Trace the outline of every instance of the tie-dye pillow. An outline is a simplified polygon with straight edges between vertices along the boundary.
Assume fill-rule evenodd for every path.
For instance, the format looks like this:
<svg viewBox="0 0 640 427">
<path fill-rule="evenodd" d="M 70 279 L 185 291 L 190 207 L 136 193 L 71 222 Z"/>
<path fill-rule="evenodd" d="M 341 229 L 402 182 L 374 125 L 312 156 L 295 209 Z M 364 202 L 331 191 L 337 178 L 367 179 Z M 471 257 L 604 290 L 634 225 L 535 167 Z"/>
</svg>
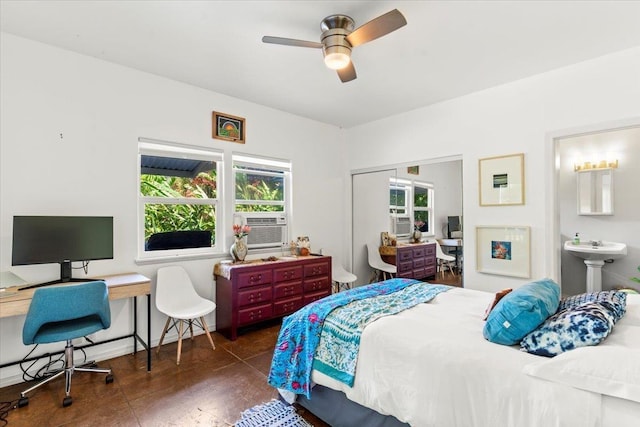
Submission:
<svg viewBox="0 0 640 427">
<path fill-rule="evenodd" d="M 557 312 L 576 307 L 583 304 L 593 302 L 600 303 L 611 310 L 615 317 L 615 323 L 623 317 L 626 311 L 626 303 L 627 293 L 614 290 L 608 290 L 606 291 L 600 291 L 575 295 L 561 299 Z"/>
<path fill-rule="evenodd" d="M 558 312 L 550 317 L 541 325 L 523 338 L 520 344 L 522 350 L 538 355 L 551 357 L 576 348 L 597 345 L 607 337 L 613 328 L 615 321 L 615 315 L 605 304 L 594 302 L 589 302 Z"/>
</svg>

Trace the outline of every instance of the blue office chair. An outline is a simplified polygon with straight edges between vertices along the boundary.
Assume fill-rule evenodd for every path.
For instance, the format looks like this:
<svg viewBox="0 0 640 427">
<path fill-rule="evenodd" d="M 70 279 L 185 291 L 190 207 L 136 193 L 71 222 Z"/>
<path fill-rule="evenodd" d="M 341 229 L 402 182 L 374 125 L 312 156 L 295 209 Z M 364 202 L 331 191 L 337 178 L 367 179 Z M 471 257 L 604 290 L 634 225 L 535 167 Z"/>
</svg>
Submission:
<svg viewBox="0 0 640 427">
<path fill-rule="evenodd" d="M 65 378 L 65 397 L 63 401 L 63 407 L 70 406 L 73 402 L 70 395 L 71 379 L 75 371 L 106 373 L 106 384 L 113 383 L 113 376 L 110 369 L 100 369 L 88 367 L 75 367 L 73 354 L 74 350 L 72 340 L 86 336 L 101 330 L 109 328 L 111 321 L 107 287 L 104 281 L 96 281 L 76 285 L 54 286 L 35 289 L 25 321 L 23 329 L 23 341 L 25 345 L 50 343 L 66 341 L 65 352 L 65 365 L 64 369 L 21 393 L 21 397 L 18 403 L 18 407 L 28 406 L 28 398 L 26 394 L 64 374 Z"/>
</svg>

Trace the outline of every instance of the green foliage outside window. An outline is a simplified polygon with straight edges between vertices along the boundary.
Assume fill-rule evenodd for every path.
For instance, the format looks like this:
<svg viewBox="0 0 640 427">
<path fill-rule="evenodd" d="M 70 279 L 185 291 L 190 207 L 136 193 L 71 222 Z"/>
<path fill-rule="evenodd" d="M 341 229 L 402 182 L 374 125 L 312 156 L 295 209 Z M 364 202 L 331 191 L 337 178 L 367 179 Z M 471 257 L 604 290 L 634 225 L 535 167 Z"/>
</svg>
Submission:
<svg viewBox="0 0 640 427">
<path fill-rule="evenodd" d="M 284 211 L 284 176 L 272 176 L 255 173 L 236 172 L 235 176 L 236 189 L 235 193 L 236 205 L 235 210 L 238 212 L 280 212 Z M 277 202 L 273 204 L 265 203 L 244 203 L 241 201 L 272 202 Z"/>
<path fill-rule="evenodd" d="M 189 204 L 147 203 L 145 207 L 145 239 L 155 233 L 172 231 L 193 230 L 208 230 L 212 232 L 212 242 L 215 242 L 215 207 L 211 205 Z M 194 178 L 176 177 L 161 175 L 142 175 L 140 191 L 143 196 L 150 197 L 158 197 L 171 199 L 180 198 L 207 199 L 217 197 L 216 176 L 216 171 L 212 170 L 208 173 L 202 172 Z"/>
</svg>

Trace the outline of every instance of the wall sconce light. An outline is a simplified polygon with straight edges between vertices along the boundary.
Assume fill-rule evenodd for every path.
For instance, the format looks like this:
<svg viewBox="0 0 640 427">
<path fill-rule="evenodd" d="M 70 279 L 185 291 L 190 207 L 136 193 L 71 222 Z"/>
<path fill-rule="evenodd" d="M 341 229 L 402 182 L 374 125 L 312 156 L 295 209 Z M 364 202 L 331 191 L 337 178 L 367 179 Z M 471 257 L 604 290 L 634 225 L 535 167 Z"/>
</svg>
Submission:
<svg viewBox="0 0 640 427">
<path fill-rule="evenodd" d="M 585 161 L 581 163 L 574 163 L 574 171 L 594 170 L 603 169 L 613 169 L 618 168 L 618 159 L 606 160 L 604 159 L 599 161 Z"/>
</svg>

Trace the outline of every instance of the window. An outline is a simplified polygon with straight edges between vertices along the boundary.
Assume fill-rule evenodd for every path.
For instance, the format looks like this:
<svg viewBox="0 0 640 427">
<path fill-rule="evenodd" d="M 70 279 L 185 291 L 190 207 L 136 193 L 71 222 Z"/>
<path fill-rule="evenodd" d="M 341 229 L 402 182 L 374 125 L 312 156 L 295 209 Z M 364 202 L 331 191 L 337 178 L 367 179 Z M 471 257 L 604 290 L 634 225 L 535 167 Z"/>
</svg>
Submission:
<svg viewBox="0 0 640 427">
<path fill-rule="evenodd" d="M 414 199 L 413 200 L 413 217 L 414 227 L 419 229 L 422 232 L 431 235 L 435 234 L 433 227 L 433 195 L 434 191 L 432 185 L 415 182 L 413 188 Z"/>
<path fill-rule="evenodd" d="M 166 255 L 209 252 L 213 252 L 216 246 L 216 225 L 218 221 L 218 189 L 221 177 L 218 173 L 222 157 L 221 153 L 196 147 L 167 143 L 140 138 L 139 149 L 139 184 L 140 250 L 142 257 L 156 257 L 161 254 Z"/>
<path fill-rule="evenodd" d="M 233 155 L 233 167 L 235 178 L 235 212 L 286 212 L 287 199 L 287 189 L 290 171 L 290 163 L 281 161 L 270 161 L 266 159 L 254 158 L 245 156 Z"/>
<path fill-rule="evenodd" d="M 433 216 L 433 207 L 434 191 L 432 185 L 425 183 L 394 178 L 390 178 L 390 199 L 389 210 L 392 224 L 391 229 L 398 237 L 409 236 L 414 228 L 417 228 L 424 233 L 430 235 L 434 235 Z"/>
<path fill-rule="evenodd" d="M 234 222 L 251 226 L 252 230 L 247 237 L 247 245 L 251 248 L 280 248 L 288 242 L 288 223 L 287 219 L 290 211 L 290 202 L 291 164 L 287 161 L 253 157 L 242 155 L 233 155 L 233 170 L 235 183 Z"/>
<path fill-rule="evenodd" d="M 408 198 L 408 194 L 410 191 L 410 187 L 407 185 L 395 179 L 392 179 L 390 185 L 390 214 L 399 216 L 408 215 L 408 208 L 407 204 Z"/>
</svg>

